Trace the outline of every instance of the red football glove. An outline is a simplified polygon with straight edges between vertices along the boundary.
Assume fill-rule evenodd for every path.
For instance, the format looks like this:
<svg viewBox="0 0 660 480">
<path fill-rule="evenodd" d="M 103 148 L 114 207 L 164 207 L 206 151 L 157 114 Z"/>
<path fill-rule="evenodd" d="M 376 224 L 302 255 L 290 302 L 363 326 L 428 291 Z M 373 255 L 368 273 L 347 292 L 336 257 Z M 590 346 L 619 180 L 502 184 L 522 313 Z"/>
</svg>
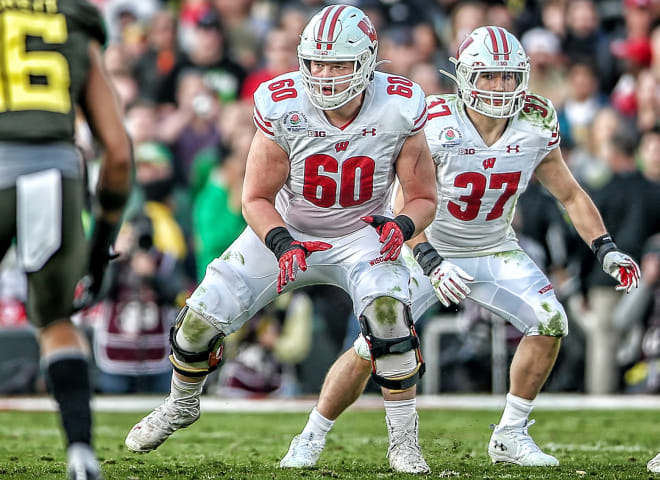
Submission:
<svg viewBox="0 0 660 480">
<path fill-rule="evenodd" d="M 279 272 L 277 288 L 278 295 L 282 291 L 289 281 L 294 281 L 298 267 L 305 272 L 307 268 L 306 259 L 312 252 L 330 249 L 332 245 L 328 243 L 316 241 L 304 242 L 292 241 L 289 246 L 283 252 L 279 258 Z"/>
<path fill-rule="evenodd" d="M 294 240 L 287 229 L 283 227 L 275 227 L 268 232 L 264 240 L 266 245 L 275 255 L 278 260 L 279 266 L 277 289 L 278 295 L 289 281 L 294 281 L 297 270 L 299 268 L 304 271 L 307 269 L 306 259 L 312 252 L 327 250 L 333 246 L 328 243 L 317 241 L 302 242 Z"/>
<path fill-rule="evenodd" d="M 404 242 L 410 239 L 414 232 L 415 228 L 411 219 L 404 215 L 400 215 L 393 219 L 389 217 L 378 215 L 361 217 L 361 220 L 369 224 L 374 227 L 380 236 L 379 241 L 384 244 L 380 251 L 384 255 L 383 260 L 397 260 Z"/>
</svg>

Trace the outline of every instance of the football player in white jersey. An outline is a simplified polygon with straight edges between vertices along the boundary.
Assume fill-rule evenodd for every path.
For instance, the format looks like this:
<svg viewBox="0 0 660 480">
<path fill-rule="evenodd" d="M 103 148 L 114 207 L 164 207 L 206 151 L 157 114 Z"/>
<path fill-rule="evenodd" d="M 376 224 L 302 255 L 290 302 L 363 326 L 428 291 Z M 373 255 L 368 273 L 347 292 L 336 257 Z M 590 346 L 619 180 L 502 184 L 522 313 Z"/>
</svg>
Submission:
<svg viewBox="0 0 660 480">
<path fill-rule="evenodd" d="M 433 163 L 423 131 L 427 110 L 423 90 L 407 78 L 375 72 L 378 41 L 373 25 L 361 10 L 347 5 L 332 5 L 314 16 L 303 32 L 298 50 L 300 69 L 262 84 L 255 93 L 254 121 L 258 128 L 248 155 L 242 203 L 248 227 L 221 257 L 209 264 L 205 277 L 180 313 L 171 334 L 173 377 L 170 397 L 129 432 L 125 443 L 132 452 L 153 451 L 176 430 L 191 425 L 199 416 L 199 399 L 206 376 L 216 368 L 222 353 L 222 341 L 281 292 L 311 284 L 329 284 L 341 287 L 352 297 L 355 314 L 365 335 L 372 340 L 373 377 L 383 388 L 384 397 L 392 412 L 391 434 L 407 446 L 393 453 L 391 463 L 396 471 L 429 471 L 417 442 L 417 415 L 414 408 L 406 418 L 398 414 L 401 405 L 414 403 L 415 386 L 424 368 L 410 312 L 409 271 L 399 255 L 403 243 L 423 231 L 432 221 L 436 205 Z M 395 175 L 403 186 L 404 206 L 394 219 L 389 206 Z M 304 438 L 314 444 L 313 432 Z"/>
<path fill-rule="evenodd" d="M 438 196 L 436 216 L 431 227 L 408 243 L 414 253 L 409 262 L 412 272 L 413 319 L 417 319 L 431 305 L 439 300 L 446 306 L 468 298 L 509 321 L 524 334 L 513 359 L 510 371 L 510 388 L 501 420 L 495 427 L 487 449 L 493 462 L 507 462 L 527 466 L 555 466 L 558 460 L 540 450 L 528 433 L 533 402 L 554 365 L 561 339 L 568 332 L 566 316 L 547 278 L 518 245 L 511 223 L 517 198 L 525 189 L 533 174 L 561 202 L 579 234 L 590 245 L 606 272 L 620 282 L 616 288 L 627 292 L 638 285 L 639 269 L 633 260 L 618 249 L 606 230 L 595 206 L 570 173 L 560 153 L 557 116 L 549 100 L 527 93 L 529 61 L 518 39 L 503 28 L 487 26 L 475 29 L 460 46 L 455 63 L 458 95 L 428 96 L 429 119 L 425 132 L 435 162 Z M 333 420 L 358 397 L 368 377 L 369 363 L 362 335 L 355 343 L 354 352 L 348 351 L 332 367 L 323 387 L 316 409 Z M 306 465 L 315 465 L 321 451 L 309 449 Z"/>
</svg>

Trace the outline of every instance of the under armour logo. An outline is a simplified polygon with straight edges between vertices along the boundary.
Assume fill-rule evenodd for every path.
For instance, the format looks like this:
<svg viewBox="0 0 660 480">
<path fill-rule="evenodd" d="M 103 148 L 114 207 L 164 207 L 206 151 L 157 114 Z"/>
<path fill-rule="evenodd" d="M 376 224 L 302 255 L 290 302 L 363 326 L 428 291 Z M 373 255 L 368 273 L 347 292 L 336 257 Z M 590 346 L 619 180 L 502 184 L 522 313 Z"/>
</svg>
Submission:
<svg viewBox="0 0 660 480">
<path fill-rule="evenodd" d="M 368 133 L 372 136 L 375 136 L 376 134 L 376 128 L 371 128 L 370 130 L 366 128 L 363 128 L 362 131 L 362 136 L 366 136 Z"/>
<path fill-rule="evenodd" d="M 493 158 L 488 158 L 483 161 L 483 168 L 485 169 L 494 168 L 495 163 L 496 159 L 495 157 L 491 157 Z"/>
<path fill-rule="evenodd" d="M 499 449 L 503 452 L 507 450 L 507 447 L 501 442 L 496 441 L 498 440 L 494 440 L 493 443 L 494 443 L 494 447 L 495 449 Z"/>
<path fill-rule="evenodd" d="M 507 148 L 507 153 L 513 153 L 511 152 L 519 153 L 520 151 L 520 146 L 518 145 L 507 145 L 506 150 Z"/>
<path fill-rule="evenodd" d="M 335 144 L 335 146 L 336 152 L 345 151 L 346 151 L 349 143 L 348 141 L 343 141 Z"/>
</svg>

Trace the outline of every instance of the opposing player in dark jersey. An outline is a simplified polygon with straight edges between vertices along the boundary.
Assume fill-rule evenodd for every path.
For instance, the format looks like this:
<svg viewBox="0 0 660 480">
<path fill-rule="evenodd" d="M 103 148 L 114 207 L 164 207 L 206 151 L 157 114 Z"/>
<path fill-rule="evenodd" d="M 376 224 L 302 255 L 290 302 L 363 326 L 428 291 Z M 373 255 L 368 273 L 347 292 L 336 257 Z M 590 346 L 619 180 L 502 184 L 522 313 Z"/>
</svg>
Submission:
<svg viewBox="0 0 660 480">
<path fill-rule="evenodd" d="M 93 298 L 98 291 L 122 210 L 130 190 L 132 164 L 130 142 L 123 126 L 117 100 L 102 65 L 100 46 L 106 40 L 100 13 L 84 0 L 27 0 L 23 2 L 5 2 L 0 11 L 0 219 L 0 259 L 15 239 L 19 261 L 28 277 L 27 313 L 30 320 L 39 330 L 42 363 L 46 366 L 50 389 L 58 403 L 68 446 L 67 475 L 74 480 L 100 479 L 100 470 L 91 445 L 90 389 L 87 358 L 88 346 L 71 321 L 75 288 L 81 278 L 86 278 L 84 298 Z M 97 190 L 92 239 L 88 248 L 81 220 L 84 192 L 81 158 L 74 144 L 74 120 L 77 104 L 82 108 L 97 138 L 105 149 Z"/>
</svg>

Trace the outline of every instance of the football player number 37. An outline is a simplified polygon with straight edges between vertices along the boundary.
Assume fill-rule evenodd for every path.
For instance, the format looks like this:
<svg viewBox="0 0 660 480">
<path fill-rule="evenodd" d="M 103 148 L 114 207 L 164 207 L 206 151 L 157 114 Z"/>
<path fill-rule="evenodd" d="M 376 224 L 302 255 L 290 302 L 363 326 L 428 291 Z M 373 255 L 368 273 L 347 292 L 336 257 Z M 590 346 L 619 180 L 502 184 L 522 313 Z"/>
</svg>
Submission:
<svg viewBox="0 0 660 480">
<path fill-rule="evenodd" d="M 454 183 L 455 187 L 472 189 L 468 194 L 460 196 L 458 200 L 464 204 L 462 205 L 450 200 L 447 206 L 450 213 L 455 217 L 464 221 L 469 221 L 475 219 L 479 213 L 481 206 L 481 200 L 487 188 L 487 178 L 483 174 L 476 172 L 465 172 L 456 176 Z M 494 173 L 490 175 L 489 189 L 501 189 L 505 186 L 504 190 L 486 217 L 487 221 L 493 220 L 500 217 L 503 213 L 504 206 L 507 200 L 516 193 L 520 180 L 521 172 L 510 172 L 508 173 Z"/>
<path fill-rule="evenodd" d="M 42 110 L 63 113 L 71 112 L 71 101 L 69 92 L 70 82 L 69 66 L 65 57 L 56 51 L 26 51 L 26 40 L 28 36 L 41 38 L 46 44 L 60 44 L 66 42 L 68 34 L 65 16 L 61 14 L 35 13 L 28 14 L 18 11 L 5 10 L 0 13 L 0 21 L 3 27 L 0 31 L 0 52 L 2 60 L 0 70 L 0 111 Z M 44 78 L 45 82 L 38 84 L 31 84 L 31 77 Z"/>
<path fill-rule="evenodd" d="M 323 154 L 316 154 L 308 157 L 305 162 L 303 196 L 312 203 L 320 207 L 328 208 L 338 203 L 343 207 L 350 207 L 362 204 L 372 198 L 373 192 L 373 176 L 375 168 L 375 161 L 369 157 L 363 156 L 350 157 L 343 162 L 341 167 L 338 199 L 337 195 L 338 185 L 334 178 L 321 173 L 337 173 L 339 169 L 339 162 L 333 157 Z"/>
</svg>

